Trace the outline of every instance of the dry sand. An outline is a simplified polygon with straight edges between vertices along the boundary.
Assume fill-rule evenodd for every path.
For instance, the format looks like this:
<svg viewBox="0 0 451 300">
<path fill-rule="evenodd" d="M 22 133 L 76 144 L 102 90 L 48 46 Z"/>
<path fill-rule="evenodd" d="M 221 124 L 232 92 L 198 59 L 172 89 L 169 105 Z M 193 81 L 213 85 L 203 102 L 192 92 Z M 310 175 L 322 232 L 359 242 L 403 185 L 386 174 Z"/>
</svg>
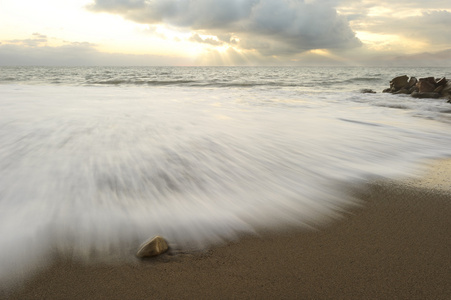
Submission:
<svg viewBox="0 0 451 300">
<path fill-rule="evenodd" d="M 445 186 L 450 183 L 451 161 L 441 161 L 434 167 L 436 179 L 412 180 L 400 184 L 380 181 L 371 184 L 364 189 L 352 192 L 364 203 L 361 207 L 352 209 L 345 217 L 315 230 L 291 229 L 278 233 L 263 234 L 258 237 L 244 237 L 236 242 L 214 248 L 202 253 L 181 254 L 175 255 L 165 254 L 153 260 L 115 265 L 86 265 L 61 259 L 48 269 L 28 281 L 7 298 L 14 299 L 222 299 L 237 298 L 274 299 L 451 299 L 451 191 Z"/>
</svg>

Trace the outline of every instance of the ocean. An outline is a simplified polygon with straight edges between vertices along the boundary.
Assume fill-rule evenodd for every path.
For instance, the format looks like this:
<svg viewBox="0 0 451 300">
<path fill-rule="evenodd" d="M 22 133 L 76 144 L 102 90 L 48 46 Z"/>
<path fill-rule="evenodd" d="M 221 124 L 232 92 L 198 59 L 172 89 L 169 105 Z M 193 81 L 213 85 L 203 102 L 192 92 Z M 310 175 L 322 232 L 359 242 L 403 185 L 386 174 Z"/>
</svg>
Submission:
<svg viewBox="0 0 451 300">
<path fill-rule="evenodd" d="M 261 228 L 277 230 L 286 226 L 315 226 L 340 215 L 353 201 L 345 186 L 364 184 L 376 178 L 400 178 L 419 175 L 427 160 L 451 156 L 451 105 L 442 99 L 415 99 L 408 96 L 380 93 L 394 76 L 451 77 L 451 68 L 271 67 L 0 67 L 0 283 L 22 277 L 48 263 L 55 256 L 67 256 L 86 261 L 130 256 L 140 243 L 157 234 L 164 236 L 174 249 L 199 249 L 238 238 L 242 233 L 252 233 Z M 359 91 L 365 88 L 376 90 L 377 94 L 364 94 Z"/>
</svg>

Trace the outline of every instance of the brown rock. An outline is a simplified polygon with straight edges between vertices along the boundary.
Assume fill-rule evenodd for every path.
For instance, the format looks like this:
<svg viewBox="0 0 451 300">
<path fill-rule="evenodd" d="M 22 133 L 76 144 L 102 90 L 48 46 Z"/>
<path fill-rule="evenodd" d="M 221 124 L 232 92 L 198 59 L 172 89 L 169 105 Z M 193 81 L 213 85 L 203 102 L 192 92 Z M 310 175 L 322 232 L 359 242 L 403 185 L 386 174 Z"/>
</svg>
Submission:
<svg viewBox="0 0 451 300">
<path fill-rule="evenodd" d="M 435 85 L 435 81 L 434 77 L 429 77 L 427 78 L 420 78 L 418 81 L 417 86 L 419 90 L 419 93 L 425 93 L 432 92 L 434 91 L 436 87 Z"/>
<path fill-rule="evenodd" d="M 392 92 L 398 91 L 400 89 L 406 86 L 408 82 L 409 77 L 406 75 L 402 75 L 404 76 L 400 76 L 396 77 L 390 81 L 390 87 L 392 90 Z"/>
<path fill-rule="evenodd" d="M 160 236 L 155 236 L 155 237 L 149 240 L 140 246 L 136 255 L 137 257 L 142 258 L 151 257 L 159 255 L 167 251 L 169 247 L 165 239 Z"/>
<path fill-rule="evenodd" d="M 409 94 L 409 90 L 405 89 L 407 88 L 403 88 L 394 93 L 395 94 Z"/>
<path fill-rule="evenodd" d="M 412 97 L 417 98 L 439 98 L 440 96 L 440 94 L 432 92 L 413 92 L 411 95 Z"/>
<path fill-rule="evenodd" d="M 412 94 L 414 92 L 418 92 L 418 87 L 416 86 L 412 86 L 409 90 L 409 94 Z"/>
<path fill-rule="evenodd" d="M 447 81 L 447 82 L 442 91 L 441 92 L 442 96 L 445 97 L 451 97 L 451 81 Z"/>
<path fill-rule="evenodd" d="M 444 88 L 444 85 L 440 85 L 442 86 L 439 86 L 432 92 L 440 94 Z"/>
<path fill-rule="evenodd" d="M 417 84 L 418 80 L 416 77 L 411 77 L 408 82 L 407 87 L 408 91 L 409 90 Z"/>
<path fill-rule="evenodd" d="M 436 83 L 437 86 L 445 86 L 447 83 L 447 79 L 445 77 L 441 77 L 443 78 L 437 80 Z"/>
</svg>

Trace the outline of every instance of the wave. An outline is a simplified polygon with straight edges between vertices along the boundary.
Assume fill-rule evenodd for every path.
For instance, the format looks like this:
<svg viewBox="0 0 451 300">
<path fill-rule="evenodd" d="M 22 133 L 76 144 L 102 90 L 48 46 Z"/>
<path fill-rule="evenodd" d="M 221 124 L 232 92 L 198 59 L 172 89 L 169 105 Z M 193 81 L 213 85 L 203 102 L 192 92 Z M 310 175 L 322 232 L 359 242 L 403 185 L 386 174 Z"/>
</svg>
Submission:
<svg viewBox="0 0 451 300">
<path fill-rule="evenodd" d="M 382 78 L 376 77 L 358 77 L 354 78 L 351 78 L 350 81 L 378 81 Z"/>
<path fill-rule="evenodd" d="M 193 80 L 141 80 L 119 79 L 112 79 L 110 80 L 87 81 L 84 85 L 113 85 L 115 86 L 120 85 L 143 86 L 143 85 L 154 86 L 169 86 L 173 85 L 178 86 L 206 87 L 225 88 L 240 88 L 263 87 L 285 87 L 308 86 L 312 86 L 314 85 L 306 83 L 282 82 L 273 82 L 275 81 L 267 82 L 263 81 L 245 82 L 247 81 L 239 82 L 228 82 L 226 81 L 220 82 L 216 80 L 209 81 Z"/>
<path fill-rule="evenodd" d="M 19 79 L 11 77 L 10 77 L 6 77 L 4 78 L 0 78 L 0 82 L 5 81 L 9 82 L 10 81 L 15 81 Z"/>
<path fill-rule="evenodd" d="M 90 81 L 89 81 L 85 84 L 92 85 L 90 84 L 97 85 L 152 85 L 156 86 L 169 85 L 183 85 L 190 84 L 195 82 L 197 81 L 189 80 L 140 80 L 118 79 L 112 79 L 112 80 Z"/>
<path fill-rule="evenodd" d="M 152 80 L 119 76 L 96 81 L 113 87 L 92 89 L 86 86 L 36 85 L 17 89 L 14 85 L 2 87 L 2 104 L 5 111 L 0 121 L 0 178 L 0 282 L 15 275 L 19 276 L 54 253 L 89 259 L 98 255 L 106 259 L 111 256 L 127 256 L 129 250 L 151 236 L 160 234 L 176 247 L 200 247 L 233 239 L 243 232 L 251 232 L 260 226 L 276 229 L 286 225 L 313 226 L 336 216 L 352 202 L 342 183 L 364 182 L 370 176 L 395 176 L 406 175 L 415 170 L 414 164 L 423 158 L 450 155 L 449 125 L 441 122 L 418 122 L 417 116 L 421 111 L 425 117 L 441 120 L 448 106 L 437 101 L 421 101 L 385 94 L 369 95 L 353 93 L 324 93 L 319 96 L 300 97 L 299 91 L 238 88 L 234 89 L 193 89 L 196 93 L 186 93 L 185 89 L 170 88 L 124 89 L 114 86 L 130 84 L 168 85 L 247 86 L 291 84 L 312 84 L 312 79 L 293 81 L 262 81 L 237 78 L 233 81 L 221 81 L 214 78 L 191 80 Z M 402 101 L 413 107 L 410 111 L 391 110 L 374 105 L 385 103 L 397 105 Z M 300 100 L 302 105 L 286 106 Z"/>
<path fill-rule="evenodd" d="M 377 82 L 381 80 L 381 78 L 379 77 L 353 77 L 355 78 L 350 78 L 345 80 L 339 81 L 340 83 L 347 84 L 357 83 L 366 82 Z"/>
<path fill-rule="evenodd" d="M 273 82 L 222 82 L 220 83 L 216 82 L 210 82 L 201 84 L 203 86 L 207 86 L 223 88 L 234 87 L 240 88 L 253 87 L 266 87 L 264 86 L 271 87 L 291 87 L 302 86 L 302 84 L 298 83 Z"/>
<path fill-rule="evenodd" d="M 406 105 L 400 104 L 376 104 L 378 105 L 374 105 L 377 106 L 391 108 L 396 109 L 400 109 L 405 110 L 410 109 L 410 107 Z"/>
</svg>

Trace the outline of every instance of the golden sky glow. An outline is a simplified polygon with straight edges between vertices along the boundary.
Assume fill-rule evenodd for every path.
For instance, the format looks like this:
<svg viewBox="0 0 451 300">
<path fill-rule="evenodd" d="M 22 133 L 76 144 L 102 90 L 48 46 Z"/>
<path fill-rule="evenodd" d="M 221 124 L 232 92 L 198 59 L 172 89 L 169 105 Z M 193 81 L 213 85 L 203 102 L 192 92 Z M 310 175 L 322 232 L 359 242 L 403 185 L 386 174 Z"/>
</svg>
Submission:
<svg viewBox="0 0 451 300">
<path fill-rule="evenodd" d="M 413 39 L 402 37 L 398 35 L 392 34 L 384 34 L 374 33 L 362 31 L 356 31 L 356 35 L 363 43 L 367 48 L 379 52 L 392 52 L 401 51 L 406 54 L 410 54 L 420 52 L 427 48 L 427 43 Z"/>
<path fill-rule="evenodd" d="M 104 12 L 86 9 L 88 5 L 93 4 L 95 0 L 53 0 L 31 1 L 3 0 L 0 3 L 0 45 L 13 45 L 27 47 L 60 47 L 66 45 L 84 45 L 103 53 L 119 53 L 127 55 L 148 55 L 185 58 L 187 62 L 201 62 L 208 65 L 206 57 L 228 64 L 234 64 L 234 58 L 248 64 L 260 62 L 300 61 L 309 54 L 337 61 L 344 61 L 353 57 L 353 51 L 358 51 L 362 56 L 362 49 L 367 49 L 369 55 L 397 52 L 407 54 L 451 49 L 451 41 L 447 19 L 451 14 L 447 7 L 432 9 L 412 6 L 413 0 L 409 1 L 410 6 L 406 7 L 397 1 L 397 6 L 391 6 L 383 1 L 340 1 L 342 6 L 332 9 L 314 0 L 301 2 L 298 6 L 285 1 L 262 0 L 262 8 L 254 8 L 251 13 L 260 12 L 268 6 L 267 25 L 265 29 L 265 19 L 242 19 L 240 26 L 233 18 L 233 12 L 228 16 L 219 15 L 218 20 L 222 17 L 232 19 L 222 27 L 217 25 L 199 25 L 195 18 L 183 21 L 184 11 L 177 19 L 156 23 L 156 17 L 146 15 L 143 11 L 142 16 L 128 15 L 126 9 L 118 9 Z M 318 17 L 330 18 L 330 12 L 335 11 L 337 15 L 337 22 L 346 22 L 355 38 L 361 45 L 353 42 L 348 45 L 343 43 L 349 33 L 343 33 L 343 40 L 329 46 L 326 37 L 312 42 L 306 39 L 319 34 L 326 34 L 328 30 L 320 31 L 324 20 L 315 21 L 309 14 L 301 13 L 315 5 L 313 12 L 324 10 Z M 286 23 L 282 12 L 290 16 L 290 11 L 299 8 L 299 12 L 291 24 Z M 429 27 L 438 31 L 448 29 L 448 38 L 442 39 L 437 32 L 429 35 L 426 31 Z M 284 5 L 289 8 L 284 11 L 278 12 L 279 7 Z M 276 35 L 271 33 L 272 28 L 283 33 Z M 124 1 L 125 5 L 143 1 Z M 416 26 L 423 26 L 424 30 L 414 30 Z M 430 1 L 430 6 L 443 1 Z M 275 20 L 276 11 L 282 16 Z M 298 41 L 292 38 L 294 33 L 298 36 Z M 137 22 L 138 17 L 148 21 Z M 343 28 L 341 24 L 330 28 Z M 120 1 L 111 1 L 112 6 Z M 219 35 L 231 36 L 225 39 Z"/>
<path fill-rule="evenodd" d="M 171 31 L 160 25 L 156 32 L 150 32 L 147 25 L 139 24 L 126 20 L 119 16 L 103 13 L 95 14 L 83 8 L 92 1 L 86 0 L 77 0 L 61 1 L 57 0 L 29 1 L 24 5 L 25 1 L 5 0 L 1 5 L 0 15 L 3 25 L 0 34 L 0 40 L 4 41 L 13 40 L 28 39 L 32 33 L 38 32 L 49 37 L 48 46 L 59 46 L 63 41 L 80 42 L 86 42 L 94 44 L 99 51 L 138 54 L 164 54 L 169 55 L 180 54 L 182 47 L 185 54 L 194 55 L 201 51 L 199 45 L 184 41 L 187 34 Z"/>
</svg>

